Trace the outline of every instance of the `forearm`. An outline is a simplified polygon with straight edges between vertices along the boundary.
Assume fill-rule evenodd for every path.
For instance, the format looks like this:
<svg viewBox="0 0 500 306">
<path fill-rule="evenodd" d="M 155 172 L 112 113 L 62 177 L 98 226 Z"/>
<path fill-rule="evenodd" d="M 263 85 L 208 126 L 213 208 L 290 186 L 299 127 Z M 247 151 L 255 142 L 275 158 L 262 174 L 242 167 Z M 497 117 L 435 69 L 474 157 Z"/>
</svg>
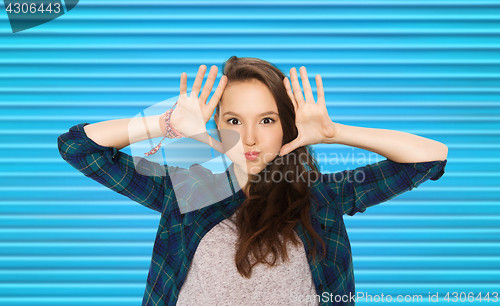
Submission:
<svg viewBox="0 0 500 306">
<path fill-rule="evenodd" d="M 163 125 L 165 113 L 164 114 L 139 118 L 130 118 L 105 121 L 87 125 L 84 128 L 85 132 L 90 139 L 100 145 L 110 147 L 115 147 L 119 150 L 133 143 L 142 141 L 147 139 L 165 136 L 164 125 Z"/>
<path fill-rule="evenodd" d="M 337 130 L 335 138 L 326 142 L 329 143 L 337 143 L 355 147 L 377 153 L 393 161 L 400 163 L 411 163 L 444 160 L 447 158 L 448 150 L 447 146 L 440 142 L 405 132 L 384 129 L 368 128 L 352 126 L 335 123 Z"/>
</svg>

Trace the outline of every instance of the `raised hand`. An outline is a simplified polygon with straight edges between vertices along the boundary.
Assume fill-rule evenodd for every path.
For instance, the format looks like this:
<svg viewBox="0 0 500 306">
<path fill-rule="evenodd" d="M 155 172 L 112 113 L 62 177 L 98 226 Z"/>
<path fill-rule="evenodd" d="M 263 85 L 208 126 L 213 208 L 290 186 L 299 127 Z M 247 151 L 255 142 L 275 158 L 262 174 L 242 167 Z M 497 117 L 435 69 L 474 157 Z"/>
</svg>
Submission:
<svg viewBox="0 0 500 306">
<path fill-rule="evenodd" d="M 199 69 L 190 94 L 188 97 L 187 92 L 187 73 L 181 73 L 180 91 L 180 95 L 175 108 L 171 115 L 170 122 L 173 127 L 184 136 L 192 138 L 207 144 L 223 154 L 223 148 L 221 143 L 213 138 L 207 133 L 206 124 L 210 119 L 221 97 L 227 82 L 226 76 L 222 76 L 217 88 L 208 104 L 206 104 L 207 99 L 211 91 L 216 78 L 218 69 L 215 65 L 211 67 L 208 77 L 200 96 L 198 97 L 207 66 L 201 65 Z"/>
<path fill-rule="evenodd" d="M 318 103 L 315 103 L 312 91 L 307 75 L 306 69 L 303 65 L 300 69 L 301 78 L 305 93 L 305 100 L 299 82 L 296 69 L 292 68 L 290 71 L 290 76 L 293 88 L 293 92 L 287 77 L 283 81 L 288 94 L 293 103 L 296 114 L 296 118 L 295 123 L 298 129 L 298 137 L 292 141 L 284 145 L 280 151 L 280 155 L 285 155 L 299 147 L 312 144 L 325 143 L 335 137 L 338 129 L 335 124 L 330 118 L 327 111 L 322 80 L 320 74 L 316 75 Z"/>
</svg>

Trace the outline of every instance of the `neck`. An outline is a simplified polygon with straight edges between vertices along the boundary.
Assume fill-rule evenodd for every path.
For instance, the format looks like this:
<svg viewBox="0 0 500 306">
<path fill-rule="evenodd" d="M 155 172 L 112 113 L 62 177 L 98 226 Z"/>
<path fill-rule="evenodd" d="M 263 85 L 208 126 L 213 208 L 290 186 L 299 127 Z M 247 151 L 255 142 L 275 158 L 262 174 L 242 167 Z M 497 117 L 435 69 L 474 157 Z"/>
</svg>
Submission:
<svg viewBox="0 0 500 306">
<path fill-rule="evenodd" d="M 248 174 L 243 172 L 240 167 L 236 164 L 234 164 L 234 170 L 238 184 L 244 193 L 247 198 L 249 196 L 248 191 Z"/>
</svg>

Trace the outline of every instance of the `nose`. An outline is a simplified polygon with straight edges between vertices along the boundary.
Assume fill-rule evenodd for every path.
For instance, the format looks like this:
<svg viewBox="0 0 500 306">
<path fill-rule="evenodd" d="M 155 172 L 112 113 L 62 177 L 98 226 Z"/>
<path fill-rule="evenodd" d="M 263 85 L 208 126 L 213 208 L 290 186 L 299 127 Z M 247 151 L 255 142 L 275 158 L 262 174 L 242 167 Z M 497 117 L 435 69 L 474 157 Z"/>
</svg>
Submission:
<svg viewBox="0 0 500 306">
<path fill-rule="evenodd" d="M 251 127 L 246 127 L 244 130 L 243 141 L 246 146 L 250 147 L 250 148 L 256 144 L 256 136 L 257 132 L 255 127 L 249 126 Z"/>
</svg>

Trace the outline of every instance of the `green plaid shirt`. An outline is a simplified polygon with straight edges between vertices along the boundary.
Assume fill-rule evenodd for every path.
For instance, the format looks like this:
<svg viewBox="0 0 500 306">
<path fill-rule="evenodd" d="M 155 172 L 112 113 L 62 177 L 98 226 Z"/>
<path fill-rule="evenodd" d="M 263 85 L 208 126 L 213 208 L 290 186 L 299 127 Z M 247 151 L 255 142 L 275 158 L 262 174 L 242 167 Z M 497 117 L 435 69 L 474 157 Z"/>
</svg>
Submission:
<svg viewBox="0 0 500 306">
<path fill-rule="evenodd" d="M 198 164 L 194 164 L 188 169 L 158 164 L 141 157 L 133 157 L 114 148 L 99 145 L 87 137 L 83 127 L 90 123 L 81 123 L 71 127 L 69 131 L 58 137 L 58 149 L 63 159 L 86 176 L 114 191 L 127 197 L 136 202 L 161 213 L 161 217 L 156 237 L 142 305 L 154 306 L 175 305 L 181 288 L 185 280 L 195 251 L 203 236 L 215 225 L 232 215 L 236 208 L 243 203 L 245 197 L 237 182 L 230 179 L 234 176 L 233 163 L 226 169 L 226 173 L 215 174 Z M 379 162 L 354 169 L 335 173 L 322 174 L 321 179 L 311 186 L 312 199 L 311 220 L 314 230 L 322 236 L 327 248 L 326 258 L 322 261 L 315 263 L 308 257 L 314 283 L 321 305 L 354 305 L 355 289 L 353 266 L 350 243 L 343 220 L 344 213 L 351 216 L 359 212 L 363 213 L 367 208 L 392 199 L 405 192 L 417 187 L 428 179 L 437 180 L 443 175 L 447 160 L 417 163 L 397 163 L 387 159 Z M 207 186 L 214 192 L 230 187 L 234 194 L 214 204 L 184 214 L 180 213 L 171 178 L 177 176 L 175 181 L 182 185 L 175 188 L 188 188 L 191 192 L 192 197 L 202 199 L 207 189 L 197 187 L 197 178 L 203 177 L 205 181 L 212 182 L 213 186 Z M 307 233 L 300 224 L 295 230 L 304 244 L 306 254 L 311 254 L 305 241 Z M 140 174 L 135 167 L 142 167 L 157 175 L 147 176 Z M 363 181 L 359 181 L 359 171 L 364 174 Z M 317 247 L 318 254 L 322 252 L 321 245 Z"/>
</svg>

